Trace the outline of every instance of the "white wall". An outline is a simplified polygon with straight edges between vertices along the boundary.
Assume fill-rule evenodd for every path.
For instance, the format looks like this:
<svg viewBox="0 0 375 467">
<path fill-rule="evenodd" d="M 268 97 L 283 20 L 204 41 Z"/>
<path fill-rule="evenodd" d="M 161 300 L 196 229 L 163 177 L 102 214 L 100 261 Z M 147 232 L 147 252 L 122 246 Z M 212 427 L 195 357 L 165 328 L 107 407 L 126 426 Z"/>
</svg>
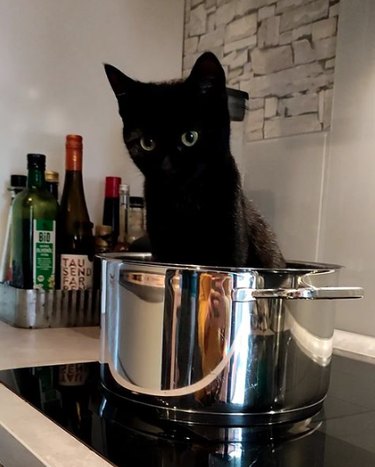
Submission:
<svg viewBox="0 0 375 467">
<path fill-rule="evenodd" d="M 1 0 L 0 5 L 0 136 L 1 158 L 0 185 L 0 219 L 5 220 L 9 198 L 6 189 L 10 173 L 26 173 L 26 155 L 29 151 L 46 153 L 48 168 L 59 171 L 62 189 L 64 171 L 65 135 L 69 133 L 83 134 L 84 140 L 84 180 L 86 196 L 92 220 L 96 223 L 101 222 L 105 175 L 121 175 L 124 182 L 130 183 L 133 195 L 141 192 L 142 178 L 126 155 L 121 134 L 121 125 L 114 96 L 106 79 L 102 63 L 111 63 L 136 78 L 146 80 L 159 80 L 181 77 L 183 28 L 183 0 Z M 4 222 L 0 222 L 0 245 L 2 245 Z"/>
<path fill-rule="evenodd" d="M 244 169 L 244 186 L 248 197 L 252 199 L 276 232 L 279 243 L 285 257 L 290 260 L 313 261 L 317 259 L 317 245 L 321 208 L 322 176 L 326 146 L 327 132 L 301 135 L 291 137 L 272 139 L 250 143 L 245 146 L 242 162 Z"/>
<path fill-rule="evenodd" d="M 344 268 L 340 275 L 340 283 L 344 286 L 361 286 L 365 288 L 365 299 L 358 301 L 336 301 L 336 328 L 367 335 L 375 336 L 375 317 L 372 293 L 375 276 L 375 65 L 375 0 L 363 0 L 356 2 L 349 0 L 341 0 L 335 72 L 335 83 L 331 132 L 318 133 L 245 144 L 242 161 L 246 191 L 255 201 L 275 229 L 282 249 L 287 258 L 342 264 Z"/>
<path fill-rule="evenodd" d="M 372 293 L 374 289 L 375 269 L 375 31 L 375 0 L 341 0 L 338 45 L 336 59 L 336 73 L 332 125 L 326 171 L 323 204 L 322 226 L 320 237 L 319 257 L 346 265 L 341 277 L 343 283 L 362 285 L 365 289 L 365 299 L 359 302 L 343 302 L 337 305 L 336 321 L 338 328 L 375 336 L 375 317 Z"/>
</svg>

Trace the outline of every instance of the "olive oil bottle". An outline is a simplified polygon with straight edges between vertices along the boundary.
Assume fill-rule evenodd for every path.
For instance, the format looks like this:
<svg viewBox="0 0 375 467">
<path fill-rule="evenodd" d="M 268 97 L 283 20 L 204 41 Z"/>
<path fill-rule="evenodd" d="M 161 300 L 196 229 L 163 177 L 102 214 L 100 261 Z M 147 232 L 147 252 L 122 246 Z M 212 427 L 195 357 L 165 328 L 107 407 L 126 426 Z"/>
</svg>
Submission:
<svg viewBox="0 0 375 467">
<path fill-rule="evenodd" d="M 46 156 L 42 154 L 27 154 L 27 161 L 28 172 L 27 181 L 27 187 L 15 197 L 12 208 L 11 250 L 12 264 L 12 279 L 11 284 L 15 287 L 25 289 L 42 289 L 47 290 L 55 288 L 56 246 L 56 223 L 58 212 L 57 200 L 46 190 L 44 176 L 46 160 Z"/>
</svg>

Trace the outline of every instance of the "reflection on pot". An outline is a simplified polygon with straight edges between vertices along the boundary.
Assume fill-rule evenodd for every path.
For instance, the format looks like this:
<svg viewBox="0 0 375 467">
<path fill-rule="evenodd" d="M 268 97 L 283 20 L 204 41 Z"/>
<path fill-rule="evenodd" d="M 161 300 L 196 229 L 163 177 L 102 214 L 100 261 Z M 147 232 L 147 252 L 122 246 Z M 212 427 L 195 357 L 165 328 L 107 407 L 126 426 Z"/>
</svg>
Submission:
<svg viewBox="0 0 375 467">
<path fill-rule="evenodd" d="M 284 270 L 207 268 L 195 266 L 167 265 L 131 259 L 123 256 L 103 258 L 102 333 L 102 382 L 107 389 L 122 398 L 157 408 L 160 417 L 165 419 L 240 426 L 299 419 L 310 416 L 320 409 L 328 389 L 333 330 L 334 300 L 317 300 L 321 298 L 359 298 L 363 289 L 332 287 L 336 270 L 333 266 L 313 264 L 291 264 Z M 315 286 L 323 280 L 325 286 Z"/>
</svg>

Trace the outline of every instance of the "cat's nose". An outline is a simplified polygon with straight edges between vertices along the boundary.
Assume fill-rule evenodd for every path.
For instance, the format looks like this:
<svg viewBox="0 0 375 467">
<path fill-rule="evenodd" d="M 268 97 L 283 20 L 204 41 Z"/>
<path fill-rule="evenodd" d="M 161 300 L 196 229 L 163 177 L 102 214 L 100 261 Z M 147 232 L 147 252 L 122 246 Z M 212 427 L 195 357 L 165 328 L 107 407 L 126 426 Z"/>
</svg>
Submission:
<svg viewBox="0 0 375 467">
<path fill-rule="evenodd" d="M 161 166 L 162 170 L 165 171 L 169 171 L 173 168 L 172 167 L 171 161 L 169 156 L 165 156 L 163 160 Z"/>
</svg>

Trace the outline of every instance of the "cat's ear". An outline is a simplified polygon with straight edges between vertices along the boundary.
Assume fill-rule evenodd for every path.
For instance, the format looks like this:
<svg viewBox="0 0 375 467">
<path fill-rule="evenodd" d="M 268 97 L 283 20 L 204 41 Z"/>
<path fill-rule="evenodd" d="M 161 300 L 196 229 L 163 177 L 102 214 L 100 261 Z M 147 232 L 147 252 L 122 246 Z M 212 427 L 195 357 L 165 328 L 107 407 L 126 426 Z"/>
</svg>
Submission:
<svg viewBox="0 0 375 467">
<path fill-rule="evenodd" d="M 206 93 L 212 90 L 222 91 L 226 85 L 226 80 L 224 71 L 217 57 L 211 52 L 205 52 L 197 59 L 187 80 L 189 82 L 198 85 L 202 93 Z"/>
<path fill-rule="evenodd" d="M 128 93 L 130 89 L 135 85 L 135 81 L 130 78 L 123 73 L 115 67 L 109 64 L 104 64 L 105 72 L 112 88 L 116 96 L 119 97 Z"/>
</svg>

